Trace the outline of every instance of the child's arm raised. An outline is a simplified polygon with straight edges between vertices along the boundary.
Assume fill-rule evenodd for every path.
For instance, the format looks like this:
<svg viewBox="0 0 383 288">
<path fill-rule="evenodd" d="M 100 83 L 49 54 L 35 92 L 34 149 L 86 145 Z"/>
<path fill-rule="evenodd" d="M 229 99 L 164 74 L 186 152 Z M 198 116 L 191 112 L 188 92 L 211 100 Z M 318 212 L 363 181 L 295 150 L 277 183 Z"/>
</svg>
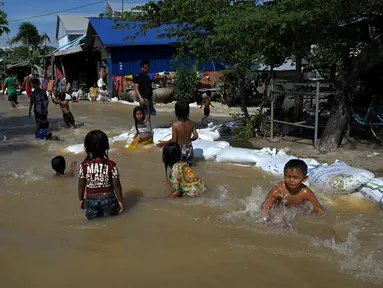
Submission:
<svg viewBox="0 0 383 288">
<path fill-rule="evenodd" d="M 313 206 L 315 212 L 316 212 L 320 215 L 324 215 L 325 213 L 324 209 L 313 192 L 308 188 L 306 186 L 305 191 L 305 200 L 310 202 Z"/>
</svg>

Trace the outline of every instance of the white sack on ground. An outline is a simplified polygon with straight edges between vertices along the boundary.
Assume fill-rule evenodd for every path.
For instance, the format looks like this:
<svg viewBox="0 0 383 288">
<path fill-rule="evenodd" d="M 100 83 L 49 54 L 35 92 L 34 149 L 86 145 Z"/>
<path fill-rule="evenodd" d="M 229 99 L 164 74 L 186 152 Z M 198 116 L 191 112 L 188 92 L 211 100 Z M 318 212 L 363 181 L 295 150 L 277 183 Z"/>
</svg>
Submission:
<svg viewBox="0 0 383 288">
<path fill-rule="evenodd" d="M 236 163 L 241 164 L 255 164 L 263 158 L 267 158 L 276 155 L 276 150 L 274 149 L 266 148 L 259 150 L 240 148 L 228 147 L 218 154 L 216 160 L 218 162 Z"/>
<path fill-rule="evenodd" d="M 201 140 L 197 140 L 193 142 L 194 156 L 196 158 L 208 160 L 214 160 L 217 155 L 224 149 L 230 146 L 229 142 L 223 141 L 211 141 Z"/>
<path fill-rule="evenodd" d="M 341 161 L 337 161 L 333 164 L 319 167 L 313 170 L 309 174 L 309 180 L 310 186 L 316 189 L 320 189 L 327 192 L 340 193 L 351 193 L 365 184 L 374 178 L 374 174 L 367 170 L 358 168 L 354 168 L 348 165 Z"/>
<path fill-rule="evenodd" d="M 357 192 L 359 192 L 365 197 L 371 201 L 376 202 L 383 204 L 383 178 L 374 178 L 368 182 L 364 185 L 357 189 Z"/>
</svg>

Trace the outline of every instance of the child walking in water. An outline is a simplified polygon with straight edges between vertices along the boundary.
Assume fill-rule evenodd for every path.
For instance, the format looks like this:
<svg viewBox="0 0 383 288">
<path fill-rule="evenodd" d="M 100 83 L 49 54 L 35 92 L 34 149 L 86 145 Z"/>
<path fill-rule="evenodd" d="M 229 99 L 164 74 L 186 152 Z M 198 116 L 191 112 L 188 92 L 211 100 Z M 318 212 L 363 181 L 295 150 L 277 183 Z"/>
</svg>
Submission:
<svg viewBox="0 0 383 288">
<path fill-rule="evenodd" d="M 302 183 L 307 179 L 307 166 L 304 161 L 297 159 L 293 159 L 286 163 L 284 170 L 284 180 L 273 188 L 269 193 L 262 206 L 262 215 L 266 221 L 269 217 L 269 211 L 272 207 L 275 204 L 283 206 L 297 206 L 302 204 L 305 202 L 309 202 L 313 205 L 314 211 L 320 214 L 324 214 L 324 210 L 313 192 L 306 186 Z"/>
<path fill-rule="evenodd" d="M 69 108 L 69 103 L 66 99 L 66 97 L 65 93 L 60 93 L 55 89 L 54 88 L 53 93 L 54 97 L 52 97 L 52 102 L 55 104 L 59 105 L 62 111 L 63 115 L 63 119 L 66 125 L 69 127 L 75 128 L 75 120 Z"/>
<path fill-rule="evenodd" d="M 173 192 L 167 196 L 171 198 L 182 197 L 188 197 L 199 196 L 204 193 L 205 193 L 207 189 L 203 181 L 198 178 L 193 172 L 189 165 L 185 162 L 181 160 L 181 150 L 180 146 L 175 143 L 170 143 L 163 148 L 163 163 L 164 161 L 166 176 L 167 174 L 167 168 L 171 168 L 170 178 L 170 182 L 173 187 Z"/>
<path fill-rule="evenodd" d="M 158 147 L 163 147 L 170 143 L 175 143 L 179 145 L 181 150 L 181 161 L 186 162 L 190 166 L 192 165 L 192 161 L 194 154 L 192 142 L 198 139 L 198 134 L 196 130 L 195 124 L 189 119 L 190 108 L 187 102 L 182 101 L 178 101 L 175 106 L 175 112 L 178 122 L 172 124 L 172 138 L 167 141 L 159 141 Z"/>
<path fill-rule="evenodd" d="M 123 211 L 123 200 L 122 189 L 119 177 L 119 173 L 115 162 L 109 160 L 108 156 L 109 144 L 107 135 L 103 131 L 95 130 L 88 133 L 85 138 L 84 145 L 87 156 L 85 160 L 80 165 L 78 173 L 79 180 L 78 185 L 78 195 L 81 209 L 85 209 L 87 219 L 90 220 L 103 216 L 114 216 Z M 85 188 L 86 190 L 86 197 L 84 200 Z"/>
<path fill-rule="evenodd" d="M 214 107 L 211 103 L 211 91 L 207 91 L 206 93 L 206 97 L 203 98 L 203 101 L 200 108 L 204 107 L 204 116 L 202 120 L 203 121 L 205 121 L 210 115 L 210 106 L 214 108 Z"/>
<path fill-rule="evenodd" d="M 153 143 L 152 135 L 153 137 L 152 130 L 150 120 L 146 119 L 144 110 L 142 107 L 138 106 L 134 108 L 133 113 L 133 117 L 135 121 L 135 124 L 136 134 L 133 141 L 132 142 L 128 147 L 129 150 L 136 148 L 139 144 L 145 145 Z"/>
<path fill-rule="evenodd" d="M 77 162 L 72 162 L 71 164 L 71 168 L 70 172 L 65 173 L 66 167 L 66 161 L 64 157 L 62 156 L 55 156 L 51 161 L 51 163 L 52 169 L 56 172 L 55 176 L 58 177 L 73 177 L 75 174 L 76 170 Z"/>
</svg>

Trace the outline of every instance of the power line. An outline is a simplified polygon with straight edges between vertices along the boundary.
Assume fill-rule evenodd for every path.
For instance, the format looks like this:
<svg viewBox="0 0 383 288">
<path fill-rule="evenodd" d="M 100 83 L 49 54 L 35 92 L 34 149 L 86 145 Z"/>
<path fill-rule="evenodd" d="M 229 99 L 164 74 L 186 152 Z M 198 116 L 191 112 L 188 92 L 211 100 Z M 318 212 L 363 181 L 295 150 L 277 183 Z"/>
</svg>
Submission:
<svg viewBox="0 0 383 288">
<path fill-rule="evenodd" d="M 87 7 L 103 3 L 107 2 L 107 0 L 102 0 L 104 1 L 100 1 L 84 5 L 59 11 L 34 16 L 23 18 L 8 20 L 8 22 L 15 22 L 28 20 L 38 18 L 52 15 L 65 12 L 71 11 Z"/>
</svg>

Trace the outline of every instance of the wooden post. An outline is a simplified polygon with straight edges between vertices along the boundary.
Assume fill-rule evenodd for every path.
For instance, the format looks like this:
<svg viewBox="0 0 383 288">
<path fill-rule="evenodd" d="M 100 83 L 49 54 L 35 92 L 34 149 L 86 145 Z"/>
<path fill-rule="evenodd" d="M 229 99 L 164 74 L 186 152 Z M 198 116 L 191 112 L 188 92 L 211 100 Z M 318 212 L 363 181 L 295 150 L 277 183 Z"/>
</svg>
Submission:
<svg viewBox="0 0 383 288">
<path fill-rule="evenodd" d="M 113 84 L 113 73 L 112 60 L 111 56 L 112 57 L 111 51 L 108 49 L 107 67 L 108 69 L 108 80 L 107 87 L 109 95 L 112 97 L 114 96 L 113 91 L 114 93 Z"/>
</svg>

